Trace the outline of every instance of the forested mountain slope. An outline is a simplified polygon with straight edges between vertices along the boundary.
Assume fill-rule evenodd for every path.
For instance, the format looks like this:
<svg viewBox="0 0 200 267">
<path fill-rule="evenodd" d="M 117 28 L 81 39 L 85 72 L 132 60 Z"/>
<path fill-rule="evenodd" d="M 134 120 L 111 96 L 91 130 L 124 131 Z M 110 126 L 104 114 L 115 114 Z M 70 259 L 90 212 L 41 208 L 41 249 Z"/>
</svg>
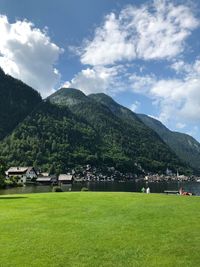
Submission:
<svg viewBox="0 0 200 267">
<path fill-rule="evenodd" d="M 149 127 L 159 134 L 159 135 L 165 142 L 165 143 L 169 145 L 171 149 L 175 152 L 178 157 L 196 169 L 200 169 L 200 143 L 195 140 L 194 138 L 189 135 L 183 133 L 175 132 L 171 131 L 166 127 L 159 121 L 146 115 L 142 114 L 138 114 L 138 117 Z"/>
<path fill-rule="evenodd" d="M 91 95 L 87 97 L 81 91 L 70 88 L 66 89 L 64 88 L 49 97 L 49 101 L 54 104 L 68 107 L 71 111 L 73 113 L 80 117 L 89 123 L 99 135 L 102 141 L 101 145 L 101 150 L 105 159 L 112 164 L 114 162 L 121 166 L 125 166 L 125 168 L 130 168 L 135 163 L 140 163 L 144 169 L 153 171 L 158 170 L 163 170 L 169 167 L 174 169 L 183 165 L 178 158 L 161 139 L 158 135 L 143 123 L 134 113 L 118 104 L 111 98 L 103 94 Z"/>
<path fill-rule="evenodd" d="M 24 120 L 25 117 L 33 111 L 33 110 L 42 100 L 38 92 L 33 89 L 22 82 L 10 76 L 5 74 L 0 67 L 0 140 L 10 133 L 20 122 Z"/>
<path fill-rule="evenodd" d="M 87 96 L 78 90 L 62 88 L 42 102 L 40 96 L 33 90 L 28 88 L 25 94 L 36 95 L 37 101 L 28 116 L 21 122 L 15 128 L 10 135 L 0 142 L 0 159 L 4 160 L 8 165 L 35 166 L 45 170 L 58 173 L 63 172 L 70 168 L 85 164 L 91 164 L 95 166 L 114 166 L 115 168 L 124 172 L 132 171 L 136 173 L 147 172 L 165 172 L 167 167 L 175 171 L 178 169 L 182 172 L 186 173 L 192 171 L 187 165 L 183 163 L 161 138 L 158 134 L 143 123 L 136 114 L 118 104 L 111 98 L 103 94 L 99 94 Z M 25 108 L 27 101 L 29 100 L 24 100 Z M 21 100 L 23 104 L 23 95 Z"/>
</svg>

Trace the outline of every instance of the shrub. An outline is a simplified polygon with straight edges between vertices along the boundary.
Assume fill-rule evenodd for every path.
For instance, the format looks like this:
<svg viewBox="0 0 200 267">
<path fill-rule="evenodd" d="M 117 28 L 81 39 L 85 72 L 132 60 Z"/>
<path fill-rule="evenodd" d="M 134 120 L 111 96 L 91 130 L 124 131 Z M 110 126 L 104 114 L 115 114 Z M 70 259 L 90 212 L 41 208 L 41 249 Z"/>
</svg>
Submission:
<svg viewBox="0 0 200 267">
<path fill-rule="evenodd" d="M 0 188 L 4 188 L 6 184 L 5 183 L 5 176 L 4 178 L 1 174 L 0 176 Z"/>
<path fill-rule="evenodd" d="M 52 191 L 55 192 L 63 192 L 62 188 L 60 187 L 54 187 Z"/>
<path fill-rule="evenodd" d="M 81 191 L 88 191 L 90 190 L 86 187 L 82 187 Z"/>
<path fill-rule="evenodd" d="M 9 179 L 6 179 L 5 182 L 5 186 L 12 187 L 13 185 L 13 181 Z"/>
</svg>

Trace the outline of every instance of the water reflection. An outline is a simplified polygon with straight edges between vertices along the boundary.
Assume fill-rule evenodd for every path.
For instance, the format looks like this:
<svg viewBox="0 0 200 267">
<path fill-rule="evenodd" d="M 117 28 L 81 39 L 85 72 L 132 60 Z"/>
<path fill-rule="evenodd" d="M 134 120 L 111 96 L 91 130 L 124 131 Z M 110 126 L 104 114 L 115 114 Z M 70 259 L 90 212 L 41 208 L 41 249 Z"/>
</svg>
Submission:
<svg viewBox="0 0 200 267">
<path fill-rule="evenodd" d="M 89 191 L 108 191 L 131 192 L 141 192 L 142 187 L 146 188 L 149 186 L 152 193 L 162 193 L 166 190 L 177 190 L 181 187 L 183 187 L 185 191 L 191 192 L 196 195 L 200 195 L 200 183 L 196 182 L 186 182 L 182 183 L 174 182 L 156 182 L 148 183 L 139 181 L 139 182 L 132 181 L 130 182 L 84 182 L 80 183 L 80 182 L 67 185 L 61 185 L 64 192 L 71 191 L 80 191 L 84 187 L 88 188 Z M 18 187 L 19 188 L 1 189 L 0 191 L 0 195 L 11 194 L 35 193 L 51 192 L 53 188 L 49 185 L 28 185 L 30 186 Z"/>
</svg>

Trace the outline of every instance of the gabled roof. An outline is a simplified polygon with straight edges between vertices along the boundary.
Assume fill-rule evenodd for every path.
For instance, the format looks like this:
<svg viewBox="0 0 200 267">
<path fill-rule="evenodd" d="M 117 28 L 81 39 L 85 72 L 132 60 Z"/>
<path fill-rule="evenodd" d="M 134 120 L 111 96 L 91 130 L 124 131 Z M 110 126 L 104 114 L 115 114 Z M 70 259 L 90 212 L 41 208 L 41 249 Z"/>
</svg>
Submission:
<svg viewBox="0 0 200 267">
<path fill-rule="evenodd" d="M 72 175 L 68 174 L 60 174 L 58 178 L 59 181 L 71 181 L 72 179 Z"/>
<path fill-rule="evenodd" d="M 47 172 L 43 172 L 42 171 L 41 176 L 46 177 L 50 176 L 49 175 L 49 173 Z"/>
<path fill-rule="evenodd" d="M 38 182 L 49 182 L 54 178 L 50 177 L 39 177 L 35 180 Z"/>
<path fill-rule="evenodd" d="M 37 174 L 34 168 L 35 167 L 10 167 L 6 172 L 5 171 L 6 175 L 14 173 L 15 174 L 23 174 L 27 172 L 27 171 L 31 171 L 33 169 L 36 174 Z"/>
<path fill-rule="evenodd" d="M 29 167 L 11 167 L 5 172 L 8 173 L 23 173 L 27 172 L 27 171 Z"/>
</svg>

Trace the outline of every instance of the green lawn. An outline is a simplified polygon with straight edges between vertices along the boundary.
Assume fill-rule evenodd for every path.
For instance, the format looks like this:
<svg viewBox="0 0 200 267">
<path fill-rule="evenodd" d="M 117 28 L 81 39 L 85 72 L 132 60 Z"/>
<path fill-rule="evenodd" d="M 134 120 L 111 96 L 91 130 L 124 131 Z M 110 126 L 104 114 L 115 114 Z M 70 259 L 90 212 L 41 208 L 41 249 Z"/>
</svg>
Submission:
<svg viewBox="0 0 200 267">
<path fill-rule="evenodd" d="M 19 195 L 0 196 L 0 267 L 46 266 L 52 267 L 82 266 L 93 267 L 97 266 L 118 267 L 134 266 L 149 267 L 153 266 L 196 267 L 200 266 L 200 197 L 171 196 L 154 194 L 118 193 L 71 192 L 67 193 L 54 193 Z"/>
</svg>

